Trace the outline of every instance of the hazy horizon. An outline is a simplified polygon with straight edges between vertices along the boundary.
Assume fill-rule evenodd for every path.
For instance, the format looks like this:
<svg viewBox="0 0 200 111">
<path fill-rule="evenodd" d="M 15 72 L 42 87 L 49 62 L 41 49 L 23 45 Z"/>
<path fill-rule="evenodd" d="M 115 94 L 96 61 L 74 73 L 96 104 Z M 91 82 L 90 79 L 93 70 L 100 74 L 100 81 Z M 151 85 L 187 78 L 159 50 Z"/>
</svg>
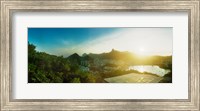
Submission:
<svg viewBox="0 0 200 111">
<path fill-rule="evenodd" d="M 121 52 L 126 51 L 139 55 L 147 56 L 149 55 L 168 56 L 172 56 L 172 36 L 173 38 L 172 28 L 166 27 L 168 28 L 28 28 L 28 41 L 32 44 L 36 45 L 36 50 L 40 52 L 45 52 L 54 55 L 67 57 L 72 54 L 76 53 L 80 55 L 80 56 L 85 53 L 87 54 L 92 53 L 97 54 L 110 52 L 113 49 Z"/>
</svg>

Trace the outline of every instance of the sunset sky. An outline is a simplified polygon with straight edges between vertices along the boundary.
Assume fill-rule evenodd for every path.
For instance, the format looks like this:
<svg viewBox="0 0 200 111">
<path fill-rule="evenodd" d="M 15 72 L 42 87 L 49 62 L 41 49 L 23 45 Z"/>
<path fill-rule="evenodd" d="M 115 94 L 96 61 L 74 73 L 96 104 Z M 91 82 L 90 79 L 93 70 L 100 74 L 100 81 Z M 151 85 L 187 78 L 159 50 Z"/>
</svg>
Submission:
<svg viewBox="0 0 200 111">
<path fill-rule="evenodd" d="M 168 55 L 172 55 L 172 48 L 173 32 L 173 28 L 28 28 L 28 41 L 36 46 L 36 51 L 44 52 L 55 55 L 62 55 L 66 57 L 74 53 L 78 53 L 80 56 L 84 53 L 98 53 L 109 52 L 113 49 L 121 51 L 128 51 L 140 55 L 161 55 L 165 56 Z"/>
</svg>

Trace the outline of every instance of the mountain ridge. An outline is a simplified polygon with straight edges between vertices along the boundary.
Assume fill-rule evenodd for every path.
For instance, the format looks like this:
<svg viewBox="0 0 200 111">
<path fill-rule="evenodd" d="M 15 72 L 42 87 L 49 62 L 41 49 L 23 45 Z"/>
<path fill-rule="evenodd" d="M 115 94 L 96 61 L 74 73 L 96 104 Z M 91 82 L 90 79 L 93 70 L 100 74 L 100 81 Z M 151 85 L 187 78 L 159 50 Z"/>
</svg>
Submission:
<svg viewBox="0 0 200 111">
<path fill-rule="evenodd" d="M 119 51 L 114 49 L 113 48 L 110 52 L 97 54 L 93 53 L 86 54 L 85 52 L 82 56 L 81 56 L 76 53 L 73 54 L 66 58 L 68 59 L 72 59 L 79 62 L 77 63 L 81 63 L 80 62 L 88 59 L 89 60 L 99 59 L 100 60 L 109 60 L 118 61 L 122 61 L 128 64 L 153 64 L 157 65 L 158 64 L 162 64 L 166 62 L 168 62 L 168 63 L 172 61 L 172 56 L 157 56 L 159 55 L 151 56 L 144 56 L 146 57 L 136 55 L 136 54 L 126 51 Z"/>
</svg>

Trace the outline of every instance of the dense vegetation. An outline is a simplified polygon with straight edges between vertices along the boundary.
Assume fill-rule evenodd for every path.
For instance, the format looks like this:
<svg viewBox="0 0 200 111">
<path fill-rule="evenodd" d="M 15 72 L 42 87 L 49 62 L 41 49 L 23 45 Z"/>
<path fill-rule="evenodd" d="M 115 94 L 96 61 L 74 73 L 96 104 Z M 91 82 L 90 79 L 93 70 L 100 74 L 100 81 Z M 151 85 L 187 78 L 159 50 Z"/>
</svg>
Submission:
<svg viewBox="0 0 200 111">
<path fill-rule="evenodd" d="M 67 82 L 68 83 L 91 82 L 96 82 L 97 79 L 98 81 L 98 76 L 95 76 L 89 72 L 84 72 L 79 70 L 78 64 L 70 64 L 70 62 L 65 58 L 61 56 L 60 57 L 52 55 L 42 52 L 38 52 L 34 49 L 36 48 L 33 44 L 29 44 L 28 47 L 28 82 L 31 83 L 63 83 Z"/>
<path fill-rule="evenodd" d="M 83 54 L 83 56 L 80 56 L 76 53 L 66 58 L 62 56 L 57 56 L 48 54 L 44 52 L 40 52 L 36 51 L 36 47 L 32 44 L 28 43 L 28 82 L 31 83 L 100 83 L 105 82 L 104 79 L 105 78 L 117 76 L 134 72 L 138 72 L 134 70 L 128 70 L 130 71 L 124 70 L 131 64 L 155 64 L 160 66 L 161 67 L 171 69 L 171 56 L 165 57 L 156 56 L 147 58 L 144 60 L 139 58 L 128 52 L 121 52 L 114 50 L 113 49 L 110 53 L 94 54 Z M 171 82 L 172 78 L 170 73 L 160 82 Z M 169 63 L 163 65 L 167 60 Z"/>
</svg>

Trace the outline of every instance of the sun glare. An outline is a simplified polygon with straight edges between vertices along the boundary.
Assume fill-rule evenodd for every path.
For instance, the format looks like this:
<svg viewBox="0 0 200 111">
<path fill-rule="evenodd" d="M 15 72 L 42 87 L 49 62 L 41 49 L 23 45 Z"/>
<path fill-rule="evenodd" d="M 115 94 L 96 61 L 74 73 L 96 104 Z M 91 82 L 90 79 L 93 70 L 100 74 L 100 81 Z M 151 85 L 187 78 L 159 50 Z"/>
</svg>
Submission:
<svg viewBox="0 0 200 111">
<path fill-rule="evenodd" d="M 136 54 L 143 56 L 147 55 L 146 50 L 144 48 L 140 47 L 138 50 L 137 52 L 136 50 Z"/>
<path fill-rule="evenodd" d="M 140 29 L 127 29 L 121 30 L 117 32 L 112 33 L 90 41 L 84 42 L 82 44 L 75 46 L 79 51 L 79 53 L 103 53 L 108 52 L 113 49 L 115 49 L 121 51 L 126 51 L 131 52 L 137 55 L 142 57 L 145 56 L 159 55 L 163 55 L 166 53 L 171 52 L 172 47 L 171 43 L 166 42 L 171 36 L 166 34 L 164 35 L 162 34 L 166 31 L 159 29 L 154 28 L 150 30 Z M 163 33 L 159 33 L 157 32 L 161 30 Z M 145 31 L 146 31 L 146 33 L 142 33 Z"/>
<path fill-rule="evenodd" d="M 144 48 L 140 48 L 139 50 L 140 52 L 144 52 Z"/>
</svg>

